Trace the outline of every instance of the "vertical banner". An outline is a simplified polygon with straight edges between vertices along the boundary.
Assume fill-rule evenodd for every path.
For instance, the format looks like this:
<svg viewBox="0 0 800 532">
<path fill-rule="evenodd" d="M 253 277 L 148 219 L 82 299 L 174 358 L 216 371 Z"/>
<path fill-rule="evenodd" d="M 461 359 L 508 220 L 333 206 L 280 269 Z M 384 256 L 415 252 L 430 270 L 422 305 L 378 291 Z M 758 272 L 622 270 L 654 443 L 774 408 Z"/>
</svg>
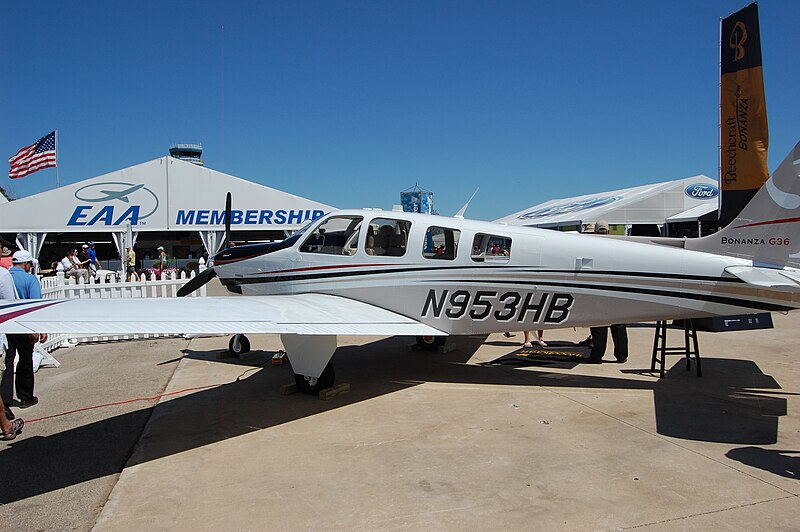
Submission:
<svg viewBox="0 0 800 532">
<path fill-rule="evenodd" d="M 720 102 L 720 227 L 726 226 L 736 217 L 769 177 L 767 162 L 768 144 L 768 129 L 764 89 L 758 11 L 756 2 L 721 20 L 720 61 L 721 65 Z"/>
</svg>

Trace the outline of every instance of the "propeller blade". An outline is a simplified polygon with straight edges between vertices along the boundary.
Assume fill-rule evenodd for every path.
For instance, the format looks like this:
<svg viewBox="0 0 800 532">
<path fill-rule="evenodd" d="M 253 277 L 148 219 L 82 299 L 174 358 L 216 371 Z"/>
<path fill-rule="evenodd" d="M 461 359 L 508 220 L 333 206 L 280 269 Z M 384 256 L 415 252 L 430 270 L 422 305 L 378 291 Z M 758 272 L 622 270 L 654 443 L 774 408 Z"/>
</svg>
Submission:
<svg viewBox="0 0 800 532">
<path fill-rule="evenodd" d="M 213 267 L 210 267 L 197 275 L 191 279 L 177 291 L 177 297 L 183 297 L 195 291 L 213 279 L 217 275 Z"/>
<path fill-rule="evenodd" d="M 231 194 L 232 193 L 228 192 L 226 197 L 225 218 L 225 248 L 228 248 L 230 245 L 230 237 L 231 215 L 231 207 L 232 199 Z"/>
</svg>

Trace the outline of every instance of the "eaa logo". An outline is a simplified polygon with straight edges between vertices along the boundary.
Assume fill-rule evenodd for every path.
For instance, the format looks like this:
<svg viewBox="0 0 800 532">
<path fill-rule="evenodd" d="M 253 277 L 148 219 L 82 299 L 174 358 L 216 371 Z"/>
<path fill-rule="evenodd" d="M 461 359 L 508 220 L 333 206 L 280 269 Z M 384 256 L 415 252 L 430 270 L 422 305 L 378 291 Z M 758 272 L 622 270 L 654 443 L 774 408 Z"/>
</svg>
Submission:
<svg viewBox="0 0 800 532">
<path fill-rule="evenodd" d="M 518 219 L 533 219 L 575 212 L 609 204 L 621 198 L 617 196 L 607 196 L 605 197 L 593 198 L 585 200 L 558 204 L 551 206 L 542 208 L 527 212 L 518 216 Z"/>
<path fill-rule="evenodd" d="M 716 185 L 701 183 L 699 184 L 692 184 L 686 187 L 685 193 L 689 198 L 704 200 L 716 198 L 720 192 Z"/>
<path fill-rule="evenodd" d="M 76 199 L 84 204 L 78 204 L 67 222 L 67 226 L 92 226 L 96 225 L 117 226 L 130 222 L 132 226 L 138 225 L 157 210 L 159 203 L 157 196 L 143 184 L 137 184 L 121 182 L 106 182 L 87 185 L 77 190 L 74 195 Z"/>
<path fill-rule="evenodd" d="M 733 62 L 743 59 L 745 55 L 745 49 L 743 45 L 747 40 L 748 36 L 745 24 L 741 21 L 737 21 L 734 26 L 729 37 L 729 47 L 735 50 Z"/>
</svg>

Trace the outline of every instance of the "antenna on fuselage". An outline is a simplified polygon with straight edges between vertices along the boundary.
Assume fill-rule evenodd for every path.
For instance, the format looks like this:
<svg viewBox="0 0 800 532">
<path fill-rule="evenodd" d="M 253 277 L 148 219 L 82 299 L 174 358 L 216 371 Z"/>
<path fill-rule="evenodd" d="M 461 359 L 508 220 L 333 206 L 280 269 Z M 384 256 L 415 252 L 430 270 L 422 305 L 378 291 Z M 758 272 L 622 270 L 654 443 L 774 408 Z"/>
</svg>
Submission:
<svg viewBox="0 0 800 532">
<path fill-rule="evenodd" d="M 464 217 L 465 212 L 467 209 L 470 203 L 475 196 L 479 190 L 479 188 L 476 188 L 476 190 L 469 199 L 459 211 L 453 216 L 454 218 L 463 219 Z"/>
</svg>

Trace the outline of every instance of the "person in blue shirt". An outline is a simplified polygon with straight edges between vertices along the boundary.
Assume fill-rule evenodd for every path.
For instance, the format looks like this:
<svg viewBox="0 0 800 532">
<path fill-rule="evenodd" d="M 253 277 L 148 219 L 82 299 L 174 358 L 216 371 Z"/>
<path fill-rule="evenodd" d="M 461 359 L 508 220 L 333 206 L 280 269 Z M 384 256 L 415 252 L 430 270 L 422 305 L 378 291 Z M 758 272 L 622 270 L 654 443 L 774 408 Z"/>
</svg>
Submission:
<svg viewBox="0 0 800 532">
<path fill-rule="evenodd" d="M 33 349 L 36 342 L 47 340 L 47 334 L 7 334 L 9 346 L 6 355 L 6 369 L 0 381 L 0 393 L 5 407 L 9 412 L 13 402 L 13 392 L 15 387 L 20 408 L 26 408 L 38 404 L 38 399 L 34 394 Z M 41 288 L 38 278 L 31 273 L 37 261 L 28 251 L 21 250 L 13 253 L 12 262 L 13 266 L 9 270 L 19 299 L 42 299 Z M 16 371 L 12 371 L 17 353 L 19 356 Z"/>
<path fill-rule="evenodd" d="M 89 266 L 92 271 L 93 276 L 100 268 L 96 253 L 94 240 L 93 241 L 88 242 L 88 249 L 86 250 L 87 256 L 89 260 Z"/>
</svg>

